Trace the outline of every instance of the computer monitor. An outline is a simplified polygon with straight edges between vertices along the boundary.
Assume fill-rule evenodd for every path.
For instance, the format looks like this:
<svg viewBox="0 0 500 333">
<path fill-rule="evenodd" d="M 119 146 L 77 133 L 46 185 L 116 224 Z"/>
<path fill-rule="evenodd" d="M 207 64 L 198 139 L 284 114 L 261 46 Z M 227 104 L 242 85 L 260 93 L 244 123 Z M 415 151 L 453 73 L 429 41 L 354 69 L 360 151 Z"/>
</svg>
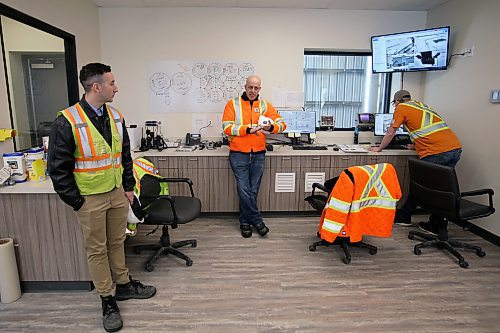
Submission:
<svg viewBox="0 0 500 333">
<path fill-rule="evenodd" d="M 378 136 L 383 136 L 386 134 L 388 127 L 390 127 L 393 118 L 393 114 L 387 113 L 379 113 L 375 114 L 375 119 L 374 134 Z M 402 125 L 396 130 L 396 135 L 409 135 L 409 133 Z"/>
<path fill-rule="evenodd" d="M 287 125 L 287 127 L 283 133 L 293 133 L 310 134 L 316 132 L 316 112 L 312 111 L 278 111 L 284 120 Z"/>
</svg>

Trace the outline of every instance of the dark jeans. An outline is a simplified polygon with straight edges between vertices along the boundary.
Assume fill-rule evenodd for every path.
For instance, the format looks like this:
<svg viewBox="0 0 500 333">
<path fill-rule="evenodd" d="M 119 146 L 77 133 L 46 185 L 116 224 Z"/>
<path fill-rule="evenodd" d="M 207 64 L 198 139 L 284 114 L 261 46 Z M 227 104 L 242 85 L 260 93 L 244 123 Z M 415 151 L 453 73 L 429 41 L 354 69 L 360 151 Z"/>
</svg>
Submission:
<svg viewBox="0 0 500 333">
<path fill-rule="evenodd" d="M 427 156 L 421 159 L 421 160 L 436 164 L 444 165 L 446 166 L 455 167 L 459 160 L 463 149 L 455 149 L 450 151 L 449 151 L 438 154 L 432 155 Z M 399 211 L 403 216 L 405 218 L 409 219 L 414 213 L 416 209 L 417 205 L 412 198 L 411 194 L 410 192 L 405 202 Z M 429 221 L 434 224 L 440 223 L 444 219 L 434 215 L 430 215 Z"/>
<path fill-rule="evenodd" d="M 252 153 L 248 154 L 231 151 L 229 157 L 231 166 L 236 180 L 239 199 L 239 207 L 240 211 L 239 220 L 240 224 L 258 225 L 263 223 L 262 217 L 257 205 L 257 200 L 261 179 L 263 174 L 265 158 L 265 153 L 253 154 Z"/>
</svg>

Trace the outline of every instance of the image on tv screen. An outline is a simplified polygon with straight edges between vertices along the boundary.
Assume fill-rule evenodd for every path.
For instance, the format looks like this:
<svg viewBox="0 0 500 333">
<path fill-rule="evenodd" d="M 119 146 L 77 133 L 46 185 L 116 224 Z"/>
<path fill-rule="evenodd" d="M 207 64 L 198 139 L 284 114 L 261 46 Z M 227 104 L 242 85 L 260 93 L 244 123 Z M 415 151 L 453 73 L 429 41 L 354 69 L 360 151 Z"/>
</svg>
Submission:
<svg viewBox="0 0 500 333">
<path fill-rule="evenodd" d="M 373 36 L 371 40 L 372 44 L 372 59 L 373 65 L 372 69 L 374 73 L 382 73 L 403 71 L 443 70 L 447 68 L 447 64 L 449 43 L 449 27 L 442 27 L 417 31 L 377 36 Z"/>
</svg>

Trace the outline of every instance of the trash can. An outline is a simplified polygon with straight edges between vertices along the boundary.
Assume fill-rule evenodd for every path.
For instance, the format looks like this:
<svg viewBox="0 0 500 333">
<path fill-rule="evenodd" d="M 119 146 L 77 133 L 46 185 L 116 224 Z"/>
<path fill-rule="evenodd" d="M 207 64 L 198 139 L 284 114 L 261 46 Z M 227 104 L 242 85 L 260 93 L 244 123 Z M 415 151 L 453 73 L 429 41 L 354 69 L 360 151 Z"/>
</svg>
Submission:
<svg viewBox="0 0 500 333">
<path fill-rule="evenodd" d="M 14 242 L 12 238 L 4 238 L 0 240 L 0 299 L 1 303 L 10 303 L 15 301 L 20 298 L 21 292 L 18 272 L 14 248 Z"/>
</svg>

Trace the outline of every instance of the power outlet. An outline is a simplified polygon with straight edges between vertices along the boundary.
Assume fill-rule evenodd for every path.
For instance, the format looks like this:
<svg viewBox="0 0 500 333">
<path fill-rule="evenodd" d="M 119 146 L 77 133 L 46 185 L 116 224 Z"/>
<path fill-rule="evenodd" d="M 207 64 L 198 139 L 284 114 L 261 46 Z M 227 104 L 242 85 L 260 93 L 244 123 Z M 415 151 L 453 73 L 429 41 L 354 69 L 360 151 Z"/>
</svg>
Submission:
<svg viewBox="0 0 500 333">
<path fill-rule="evenodd" d="M 465 51 L 463 52 L 465 57 L 472 57 L 474 54 L 474 44 L 471 48 L 467 48 L 463 50 Z"/>
</svg>

